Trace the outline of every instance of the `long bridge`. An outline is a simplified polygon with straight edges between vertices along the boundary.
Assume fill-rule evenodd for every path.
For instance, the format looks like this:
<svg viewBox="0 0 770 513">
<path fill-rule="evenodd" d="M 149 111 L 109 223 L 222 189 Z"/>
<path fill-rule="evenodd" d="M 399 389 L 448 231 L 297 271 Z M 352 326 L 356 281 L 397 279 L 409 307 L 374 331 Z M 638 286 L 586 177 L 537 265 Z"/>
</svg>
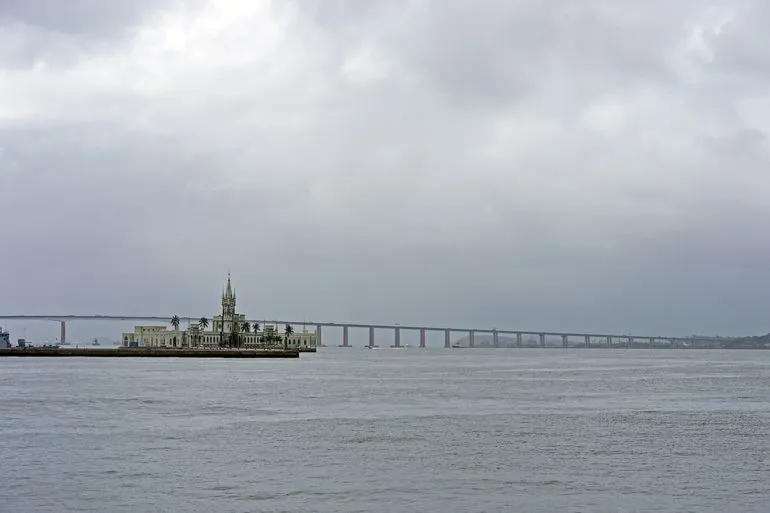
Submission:
<svg viewBox="0 0 770 513">
<path fill-rule="evenodd" d="M 419 332 L 419 347 L 426 347 L 427 332 L 442 332 L 444 336 L 444 347 L 449 348 L 452 344 L 451 339 L 452 333 L 467 333 L 469 347 L 476 347 L 475 338 L 477 334 L 492 335 L 492 347 L 500 347 L 499 340 L 500 335 L 515 335 L 516 347 L 525 347 L 524 336 L 536 337 L 536 346 L 546 347 L 546 337 L 559 337 L 563 348 L 570 347 L 570 342 L 577 338 L 583 347 L 624 347 L 639 346 L 672 348 L 679 347 L 691 347 L 687 342 L 689 338 L 652 335 L 609 334 L 533 330 L 462 327 L 445 327 L 391 324 L 374 324 L 281 320 L 248 319 L 252 323 L 283 325 L 310 325 L 316 327 L 316 344 L 323 347 L 322 331 L 324 327 L 339 328 L 343 331 L 341 347 L 350 347 L 349 333 L 351 329 L 368 329 L 369 345 L 375 347 L 375 330 L 393 331 L 394 343 L 392 347 L 402 347 L 401 336 L 403 331 Z M 66 322 L 71 321 L 117 321 L 158 322 L 169 323 L 170 316 L 120 315 L 0 315 L 0 319 L 30 321 L 54 321 L 60 323 L 60 343 L 66 343 Z M 180 322 L 198 322 L 200 317 L 178 316 Z"/>
</svg>

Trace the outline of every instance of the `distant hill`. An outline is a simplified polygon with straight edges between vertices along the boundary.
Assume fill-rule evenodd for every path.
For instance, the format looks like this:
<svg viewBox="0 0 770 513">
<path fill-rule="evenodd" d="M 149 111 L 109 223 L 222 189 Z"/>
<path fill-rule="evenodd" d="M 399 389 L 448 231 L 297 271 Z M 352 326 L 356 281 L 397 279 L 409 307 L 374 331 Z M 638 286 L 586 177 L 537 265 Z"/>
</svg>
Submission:
<svg viewBox="0 0 770 513">
<path fill-rule="evenodd" d="M 716 349 L 720 348 L 729 349 L 770 349 L 770 333 L 765 335 L 739 338 L 731 337 L 708 337 L 696 336 L 685 339 L 693 348 L 710 349 Z M 476 333 L 474 339 L 475 347 L 494 347 L 492 334 L 486 333 Z M 498 335 L 499 347 L 508 348 L 517 348 L 516 338 Z M 539 347 L 538 339 L 532 336 L 522 338 L 522 347 Z M 470 347 L 468 335 L 454 341 L 453 345 L 464 347 Z M 561 347 L 561 340 L 546 339 L 546 347 Z M 581 340 L 570 340 L 570 347 L 580 347 L 584 345 Z"/>
<path fill-rule="evenodd" d="M 732 349 L 770 349 L 770 333 L 765 335 L 732 339 L 726 342 L 722 347 Z"/>
</svg>

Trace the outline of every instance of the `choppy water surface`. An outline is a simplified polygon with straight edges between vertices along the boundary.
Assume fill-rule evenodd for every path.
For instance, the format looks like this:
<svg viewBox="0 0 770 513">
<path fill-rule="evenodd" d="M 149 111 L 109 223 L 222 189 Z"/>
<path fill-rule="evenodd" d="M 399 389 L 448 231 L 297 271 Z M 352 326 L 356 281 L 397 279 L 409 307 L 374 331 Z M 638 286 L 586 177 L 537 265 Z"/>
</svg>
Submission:
<svg viewBox="0 0 770 513">
<path fill-rule="evenodd" d="M 0 512 L 244 512 L 297 511 L 342 512 L 558 511 L 763 512 L 770 511 L 770 352 L 726 351 L 403 349 L 330 348 L 298 360 L 48 359 L 0 359 Z"/>
</svg>

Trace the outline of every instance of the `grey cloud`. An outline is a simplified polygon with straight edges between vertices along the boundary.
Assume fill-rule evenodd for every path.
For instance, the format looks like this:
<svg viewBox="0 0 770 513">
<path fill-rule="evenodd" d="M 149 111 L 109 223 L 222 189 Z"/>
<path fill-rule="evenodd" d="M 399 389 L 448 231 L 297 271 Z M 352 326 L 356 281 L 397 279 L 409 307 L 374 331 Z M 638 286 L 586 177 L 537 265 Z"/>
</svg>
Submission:
<svg viewBox="0 0 770 513">
<path fill-rule="evenodd" d="M 106 2 L 98 0 L 1 0 L 0 5 L 0 64 L 4 69 L 32 68 L 41 66 L 63 68 L 73 65 L 85 56 L 99 52 L 108 51 L 131 36 L 131 29 L 163 7 L 169 4 L 170 0 L 134 0 L 126 2 Z"/>
<path fill-rule="evenodd" d="M 358 27 L 359 40 L 380 42 L 398 49 L 400 56 L 408 61 L 413 69 L 427 77 L 435 87 L 457 102 L 478 104 L 525 101 L 542 89 L 557 86 L 562 94 L 579 97 L 601 95 L 604 88 L 615 82 L 643 78 L 669 84 L 673 79 L 666 53 L 684 36 L 683 25 L 698 4 L 694 2 L 646 2 L 630 9 L 601 2 L 552 2 L 545 4 L 524 1 L 471 3 L 447 0 L 440 9 L 422 8 L 422 3 L 410 2 L 385 6 L 376 2 L 368 3 L 365 10 L 347 2 L 337 3 L 320 17 L 320 23 L 339 28 L 347 35 L 346 44 L 351 41 L 349 24 Z M 418 14 L 410 17 L 403 12 Z M 666 9 L 666 16 L 658 15 Z"/>
<path fill-rule="evenodd" d="M 717 137 L 718 136 L 701 136 L 699 140 L 711 150 L 717 153 L 726 154 L 736 156 L 757 156 L 757 152 L 761 151 L 768 136 L 763 131 L 753 128 L 747 128 L 730 135 Z"/>
<path fill-rule="evenodd" d="M 147 17 L 144 7 L 112 19 L 140 25 L 147 39 L 135 40 L 116 29 L 109 47 L 78 46 L 78 58 L 55 69 L 18 71 L 4 82 L 15 101 L 0 100 L 0 235 L 11 250 L 0 257 L 0 279 L 12 293 L 0 296 L 1 311 L 141 312 L 212 315 L 226 270 L 232 270 L 243 311 L 252 316 L 582 330 L 688 334 L 696 331 L 734 333 L 767 331 L 759 294 L 770 282 L 760 264 L 770 253 L 766 244 L 767 126 L 743 102 L 767 100 L 747 88 L 729 89 L 730 80 L 763 82 L 761 72 L 728 67 L 750 57 L 751 45 L 732 44 L 729 58 L 724 40 L 714 37 L 715 61 L 706 62 L 684 45 L 694 23 L 711 23 L 700 1 L 619 5 L 595 2 L 543 6 L 522 2 L 451 3 L 329 2 L 277 23 L 275 12 L 240 3 L 171 5 L 164 18 Z M 159 49 L 168 20 L 184 19 L 179 26 L 193 26 L 208 8 L 207 29 L 188 33 L 184 46 Z M 21 36 L 32 47 L 52 34 L 43 22 Z M 759 4 L 746 1 L 734 10 L 735 24 L 743 23 Z M 761 18 L 745 29 L 760 38 Z"/>
<path fill-rule="evenodd" d="M 707 66 L 713 68 L 723 79 L 735 84 L 742 80 L 753 78 L 754 85 L 761 86 L 757 79 L 767 79 L 770 71 L 770 53 L 768 49 L 769 37 L 765 28 L 770 21 L 770 8 L 761 2 L 736 2 L 734 15 L 728 17 L 724 23 L 718 24 L 716 29 L 704 31 L 703 38 L 711 53 Z"/>
<path fill-rule="evenodd" d="M 170 4 L 170 0 L 133 0 L 126 2 L 107 2 L 99 0 L 68 0 L 63 2 L 56 0 L 1 0 L 0 5 L 0 23 L 16 22 L 26 25 L 36 26 L 49 31 L 83 35 L 81 34 L 103 37 L 109 37 L 141 21 L 143 17 L 158 9 Z"/>
</svg>

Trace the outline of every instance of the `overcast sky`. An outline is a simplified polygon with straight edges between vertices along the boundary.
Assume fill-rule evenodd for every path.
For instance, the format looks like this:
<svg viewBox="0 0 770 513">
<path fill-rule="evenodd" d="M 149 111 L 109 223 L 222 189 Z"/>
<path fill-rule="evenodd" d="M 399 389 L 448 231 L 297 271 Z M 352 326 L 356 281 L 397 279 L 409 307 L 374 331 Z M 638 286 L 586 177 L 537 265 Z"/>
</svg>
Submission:
<svg viewBox="0 0 770 513">
<path fill-rule="evenodd" d="M 0 0 L 0 313 L 213 315 L 229 269 L 238 294 L 239 310 L 251 316 L 509 328 L 686 334 L 754 334 L 770 332 L 770 142 L 770 3 L 763 0 L 518 1 L 204 1 Z"/>
</svg>

